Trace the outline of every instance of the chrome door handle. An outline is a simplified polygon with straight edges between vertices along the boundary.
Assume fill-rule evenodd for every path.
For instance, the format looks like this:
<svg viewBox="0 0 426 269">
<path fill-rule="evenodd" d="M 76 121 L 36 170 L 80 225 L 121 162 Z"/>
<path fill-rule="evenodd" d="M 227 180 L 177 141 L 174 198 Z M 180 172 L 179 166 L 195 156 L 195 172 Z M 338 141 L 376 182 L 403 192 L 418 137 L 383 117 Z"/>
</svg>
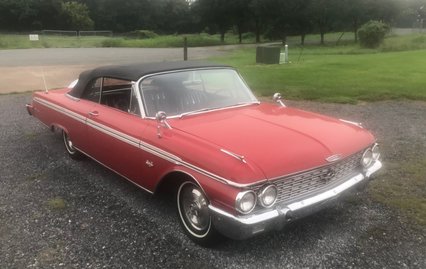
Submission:
<svg viewBox="0 0 426 269">
<path fill-rule="evenodd" d="M 92 116 L 96 117 L 100 114 L 99 113 L 98 111 L 93 111 L 89 112 L 89 115 Z"/>
</svg>

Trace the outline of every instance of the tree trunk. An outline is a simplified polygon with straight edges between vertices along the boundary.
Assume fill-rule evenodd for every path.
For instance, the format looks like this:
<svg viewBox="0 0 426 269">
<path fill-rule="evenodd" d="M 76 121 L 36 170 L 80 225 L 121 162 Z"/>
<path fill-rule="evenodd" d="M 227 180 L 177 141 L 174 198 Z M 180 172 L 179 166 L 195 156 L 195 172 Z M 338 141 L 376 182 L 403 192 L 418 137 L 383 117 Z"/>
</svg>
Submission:
<svg viewBox="0 0 426 269">
<path fill-rule="evenodd" d="M 324 38 L 325 32 L 321 31 L 320 34 L 321 39 L 320 42 L 321 45 L 324 45 Z"/>
<path fill-rule="evenodd" d="M 256 39 L 256 43 L 260 43 L 260 24 L 259 19 L 256 19 L 255 21 L 255 25 Z"/>
<path fill-rule="evenodd" d="M 221 43 L 224 43 L 225 41 L 225 31 L 221 31 L 220 36 Z"/>
<path fill-rule="evenodd" d="M 241 32 L 242 27 L 238 26 L 238 32 L 239 40 L 239 44 L 242 44 L 242 30 Z"/>
<path fill-rule="evenodd" d="M 355 17 L 353 20 L 354 39 L 355 43 L 358 43 L 358 30 L 359 26 L 358 21 Z"/>
<path fill-rule="evenodd" d="M 285 32 L 282 36 L 282 43 L 284 46 L 287 42 L 287 35 Z"/>
<path fill-rule="evenodd" d="M 304 46 L 304 45 L 306 34 L 302 33 L 304 34 L 301 34 L 301 45 Z"/>
</svg>

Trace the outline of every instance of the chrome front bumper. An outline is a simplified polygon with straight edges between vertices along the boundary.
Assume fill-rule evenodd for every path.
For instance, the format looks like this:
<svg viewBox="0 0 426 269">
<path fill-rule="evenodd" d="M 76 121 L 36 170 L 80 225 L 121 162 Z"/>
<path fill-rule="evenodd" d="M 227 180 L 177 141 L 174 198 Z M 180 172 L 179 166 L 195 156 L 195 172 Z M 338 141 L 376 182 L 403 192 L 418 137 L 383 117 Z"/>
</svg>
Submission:
<svg viewBox="0 0 426 269">
<path fill-rule="evenodd" d="M 370 176 L 381 168 L 383 163 L 376 161 L 365 173 L 361 173 L 348 179 L 339 185 L 320 193 L 301 200 L 285 203 L 278 204 L 266 212 L 252 214 L 245 216 L 235 216 L 213 206 L 209 205 L 213 223 L 216 229 L 228 237 L 234 239 L 245 239 L 262 232 L 281 229 L 284 225 L 290 221 L 304 217 L 320 210 L 328 206 L 339 197 L 344 194 L 365 186 L 368 182 Z"/>
</svg>

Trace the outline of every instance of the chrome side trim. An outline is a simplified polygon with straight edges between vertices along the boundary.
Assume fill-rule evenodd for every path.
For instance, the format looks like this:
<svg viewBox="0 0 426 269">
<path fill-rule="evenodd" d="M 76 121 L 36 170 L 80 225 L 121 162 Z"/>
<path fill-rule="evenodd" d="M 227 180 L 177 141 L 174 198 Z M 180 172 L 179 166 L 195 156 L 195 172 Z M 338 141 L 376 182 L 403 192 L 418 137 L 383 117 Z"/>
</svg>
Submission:
<svg viewBox="0 0 426 269">
<path fill-rule="evenodd" d="M 129 136 L 123 133 L 101 124 L 97 123 L 90 119 L 87 119 L 83 116 L 67 109 L 63 108 L 48 101 L 38 98 L 34 98 L 35 101 L 58 112 L 68 116 L 79 121 L 88 125 L 104 133 L 131 145 L 139 148 L 145 151 L 161 158 L 177 165 L 181 165 L 225 184 L 240 188 L 244 187 L 247 185 L 234 182 L 217 175 L 185 161 L 184 161 L 179 157 L 145 142 L 134 137 Z"/>
<path fill-rule="evenodd" d="M 330 156 L 325 159 L 329 162 L 334 162 L 340 160 L 342 156 L 340 155 L 342 154 L 337 154 Z"/>
<path fill-rule="evenodd" d="M 244 163 L 247 163 L 244 156 L 240 155 L 237 154 L 224 149 L 221 149 L 220 151 L 234 158 L 235 158 L 240 161 Z"/>
<path fill-rule="evenodd" d="M 119 140 L 128 144 L 136 147 L 139 148 L 139 140 L 133 137 L 127 135 L 121 132 L 119 132 L 107 126 L 97 123 L 91 119 L 87 119 L 86 124 L 87 122 L 87 125 L 103 133 L 113 137 Z"/>
<path fill-rule="evenodd" d="M 350 121 L 342 119 L 339 119 L 340 121 L 354 125 L 358 127 L 363 128 L 362 123 Z"/>
<path fill-rule="evenodd" d="M 85 123 L 85 117 L 79 114 L 67 109 L 55 104 L 40 98 L 36 97 L 33 100 L 38 103 L 54 110 L 61 113 L 66 115 L 82 123 Z"/>
</svg>

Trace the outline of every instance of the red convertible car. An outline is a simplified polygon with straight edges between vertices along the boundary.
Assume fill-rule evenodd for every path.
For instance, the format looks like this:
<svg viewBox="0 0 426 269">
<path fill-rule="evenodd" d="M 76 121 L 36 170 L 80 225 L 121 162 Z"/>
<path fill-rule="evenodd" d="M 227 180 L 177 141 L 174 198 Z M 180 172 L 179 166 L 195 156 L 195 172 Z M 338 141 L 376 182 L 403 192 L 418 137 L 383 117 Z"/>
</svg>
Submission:
<svg viewBox="0 0 426 269">
<path fill-rule="evenodd" d="M 202 245 L 212 244 L 222 235 L 235 239 L 244 239 L 263 232 L 281 228 L 288 222 L 305 216 L 325 207 L 342 194 L 358 189 L 368 182 L 372 174 L 381 168 L 379 148 L 373 135 L 357 123 L 328 117 L 285 106 L 278 93 L 274 96 L 276 103 L 259 102 L 236 70 L 228 66 L 204 62 L 165 62 L 102 67 L 83 72 L 68 88 L 34 93 L 31 103 L 27 105 L 27 111 L 53 130 L 61 130 L 66 151 L 72 158 L 77 159 L 88 156 L 150 193 L 171 192 L 175 197 L 178 219 L 185 233 L 194 241 Z"/>
</svg>

